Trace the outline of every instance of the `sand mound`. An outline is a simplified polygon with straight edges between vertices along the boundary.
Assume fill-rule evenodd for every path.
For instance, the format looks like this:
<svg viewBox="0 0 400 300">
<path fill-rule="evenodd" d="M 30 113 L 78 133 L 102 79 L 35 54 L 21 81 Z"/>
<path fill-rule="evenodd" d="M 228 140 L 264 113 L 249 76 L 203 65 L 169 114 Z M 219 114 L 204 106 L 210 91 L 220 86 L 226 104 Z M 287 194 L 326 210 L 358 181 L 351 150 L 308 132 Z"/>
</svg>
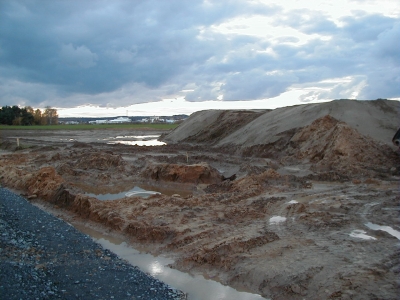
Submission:
<svg viewBox="0 0 400 300">
<path fill-rule="evenodd" d="M 356 130 L 343 122 L 341 122 L 328 115 L 314 121 L 311 125 L 305 127 L 296 133 L 290 140 L 290 144 L 293 148 L 287 151 L 300 159 L 307 159 L 316 164 L 314 168 L 331 169 L 343 168 L 350 169 L 360 165 L 367 166 L 372 166 L 391 167 L 391 161 L 389 154 L 392 152 L 389 147 L 380 145 L 372 139 L 362 135 Z"/>
<path fill-rule="evenodd" d="M 212 110 L 214 111 L 202 111 L 194 113 L 190 118 L 192 122 L 184 123 L 176 130 L 166 136 L 165 140 L 169 142 L 180 141 L 187 143 L 201 143 L 214 144 L 226 137 L 255 119 L 266 111 L 254 111 L 250 110 L 242 111 Z"/>
<path fill-rule="evenodd" d="M 337 100 L 325 103 L 311 104 L 280 108 L 270 111 L 254 113 L 255 119 L 250 122 L 241 124 L 230 129 L 224 125 L 229 124 L 228 117 L 232 117 L 232 123 L 234 123 L 234 111 L 225 112 L 222 119 L 220 111 L 203 111 L 193 114 L 180 126 L 164 138 L 169 143 L 180 143 L 186 141 L 209 144 L 209 141 L 204 139 L 206 131 L 210 135 L 226 130 L 224 135 L 216 134 L 223 139 L 219 139 L 215 146 L 235 145 L 241 148 L 246 148 L 257 145 L 268 145 L 287 139 L 287 133 L 292 133 L 299 129 L 309 125 L 314 121 L 328 114 L 338 120 L 346 123 L 352 128 L 356 129 L 363 135 L 368 136 L 377 141 L 393 146 L 391 141 L 400 124 L 400 102 L 385 100 L 364 101 L 348 100 Z"/>
<path fill-rule="evenodd" d="M 44 167 L 33 173 L 28 172 L 24 170 L 21 170 L 12 166 L 2 166 L 0 169 L 3 173 L 2 179 L 8 186 L 22 190 L 27 192 L 29 196 L 34 197 L 39 197 L 48 200 L 52 199 L 55 193 L 60 187 L 63 184 L 64 180 L 56 171 L 53 167 Z"/>
<path fill-rule="evenodd" d="M 37 172 L 27 181 L 26 185 L 30 194 L 35 194 L 40 196 L 45 199 L 51 199 L 54 193 L 64 181 L 62 177 L 57 174 L 56 170 L 52 167 L 44 167 Z"/>
</svg>

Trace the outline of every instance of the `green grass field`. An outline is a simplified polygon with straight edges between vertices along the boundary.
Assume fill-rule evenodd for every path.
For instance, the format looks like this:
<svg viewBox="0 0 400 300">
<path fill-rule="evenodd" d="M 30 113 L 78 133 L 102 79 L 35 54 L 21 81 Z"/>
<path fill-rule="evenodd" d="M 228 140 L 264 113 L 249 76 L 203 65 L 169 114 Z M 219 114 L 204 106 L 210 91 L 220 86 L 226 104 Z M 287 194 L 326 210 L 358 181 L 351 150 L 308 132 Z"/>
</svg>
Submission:
<svg viewBox="0 0 400 300">
<path fill-rule="evenodd" d="M 126 130 L 127 129 L 138 130 L 142 129 L 165 130 L 170 130 L 176 128 L 179 124 L 99 124 L 97 125 L 85 124 L 69 125 L 62 124 L 58 125 L 32 125 L 32 126 L 0 125 L 0 130 L 92 130 L 115 129 L 122 129 Z"/>
</svg>

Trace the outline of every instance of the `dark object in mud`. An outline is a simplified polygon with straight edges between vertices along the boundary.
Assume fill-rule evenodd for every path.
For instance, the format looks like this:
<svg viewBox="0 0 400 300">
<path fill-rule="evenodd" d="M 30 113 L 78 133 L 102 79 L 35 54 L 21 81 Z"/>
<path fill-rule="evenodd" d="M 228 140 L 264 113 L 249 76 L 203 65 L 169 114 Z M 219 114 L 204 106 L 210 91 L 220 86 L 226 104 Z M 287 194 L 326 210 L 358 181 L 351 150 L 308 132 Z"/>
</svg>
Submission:
<svg viewBox="0 0 400 300">
<path fill-rule="evenodd" d="M 400 148 L 400 127 L 394 136 L 392 140 L 392 141 L 395 146 L 399 146 Z"/>
<path fill-rule="evenodd" d="M 228 180 L 232 181 L 236 179 L 237 175 L 236 177 L 236 174 L 231 175 L 233 176 L 227 177 L 223 177 L 223 181 Z"/>
</svg>

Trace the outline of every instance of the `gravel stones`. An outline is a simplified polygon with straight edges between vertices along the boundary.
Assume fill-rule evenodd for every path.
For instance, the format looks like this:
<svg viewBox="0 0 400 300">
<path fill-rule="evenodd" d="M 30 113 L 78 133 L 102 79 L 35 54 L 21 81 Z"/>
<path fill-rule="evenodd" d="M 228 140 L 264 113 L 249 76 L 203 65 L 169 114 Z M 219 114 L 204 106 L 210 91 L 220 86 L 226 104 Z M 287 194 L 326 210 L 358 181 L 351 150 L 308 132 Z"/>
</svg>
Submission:
<svg viewBox="0 0 400 300">
<path fill-rule="evenodd" d="M 23 198 L 4 188 L 0 188 L 0 295 L 6 299 L 108 299 L 184 299 L 185 295 L 180 292 L 144 273 L 137 268 L 120 259 L 116 255 L 100 246 L 65 222 L 56 218 L 34 206 Z"/>
</svg>

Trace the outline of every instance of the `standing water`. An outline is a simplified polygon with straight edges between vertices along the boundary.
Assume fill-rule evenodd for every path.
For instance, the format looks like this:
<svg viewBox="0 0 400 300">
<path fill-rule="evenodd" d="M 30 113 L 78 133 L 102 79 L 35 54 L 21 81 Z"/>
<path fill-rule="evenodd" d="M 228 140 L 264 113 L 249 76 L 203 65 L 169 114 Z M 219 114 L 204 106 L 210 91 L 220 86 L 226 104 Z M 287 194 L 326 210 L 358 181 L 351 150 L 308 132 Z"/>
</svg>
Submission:
<svg viewBox="0 0 400 300">
<path fill-rule="evenodd" d="M 120 199 L 126 197 L 134 197 L 134 196 L 138 197 L 147 198 L 153 195 L 158 194 L 162 194 L 166 195 L 171 196 L 175 194 L 179 194 L 180 196 L 185 197 L 191 195 L 193 191 L 189 190 L 172 188 L 165 188 L 147 185 L 145 184 L 138 184 L 131 189 L 124 191 L 116 193 L 107 193 L 103 194 L 95 193 L 87 193 L 85 194 L 91 197 L 94 197 L 100 200 L 113 200 Z"/>
<path fill-rule="evenodd" d="M 396 230 L 389 226 L 383 226 L 379 225 L 369 222 L 365 224 L 367 227 L 373 230 L 381 230 L 386 232 L 400 240 L 400 232 Z"/>
<path fill-rule="evenodd" d="M 156 194 L 160 194 L 160 192 L 146 190 L 141 188 L 137 186 L 135 186 L 135 187 L 128 191 L 126 191 L 118 193 L 96 194 L 89 193 L 85 194 L 91 197 L 94 197 L 100 200 L 113 200 L 120 199 L 125 197 L 129 197 L 136 196 L 146 198 L 152 195 Z"/>
<path fill-rule="evenodd" d="M 159 146 L 166 145 L 166 143 L 159 141 L 158 142 L 159 135 L 145 135 L 141 136 L 118 136 L 114 138 L 110 137 L 111 140 L 107 143 L 110 144 L 122 144 L 128 145 L 149 146 Z"/>
<path fill-rule="evenodd" d="M 72 225 L 82 232 L 92 237 L 94 240 L 105 248 L 113 252 L 121 258 L 138 267 L 143 271 L 173 287 L 182 291 L 188 295 L 187 299 L 192 300 L 214 299 L 221 300 L 257 300 L 266 299 L 259 295 L 245 292 L 241 292 L 212 280 L 208 280 L 200 275 L 192 276 L 188 274 L 168 267 L 167 265 L 172 264 L 174 260 L 161 256 L 156 257 L 149 254 L 142 253 L 126 244 L 123 240 L 105 235 L 93 229 L 77 224 Z"/>
</svg>

